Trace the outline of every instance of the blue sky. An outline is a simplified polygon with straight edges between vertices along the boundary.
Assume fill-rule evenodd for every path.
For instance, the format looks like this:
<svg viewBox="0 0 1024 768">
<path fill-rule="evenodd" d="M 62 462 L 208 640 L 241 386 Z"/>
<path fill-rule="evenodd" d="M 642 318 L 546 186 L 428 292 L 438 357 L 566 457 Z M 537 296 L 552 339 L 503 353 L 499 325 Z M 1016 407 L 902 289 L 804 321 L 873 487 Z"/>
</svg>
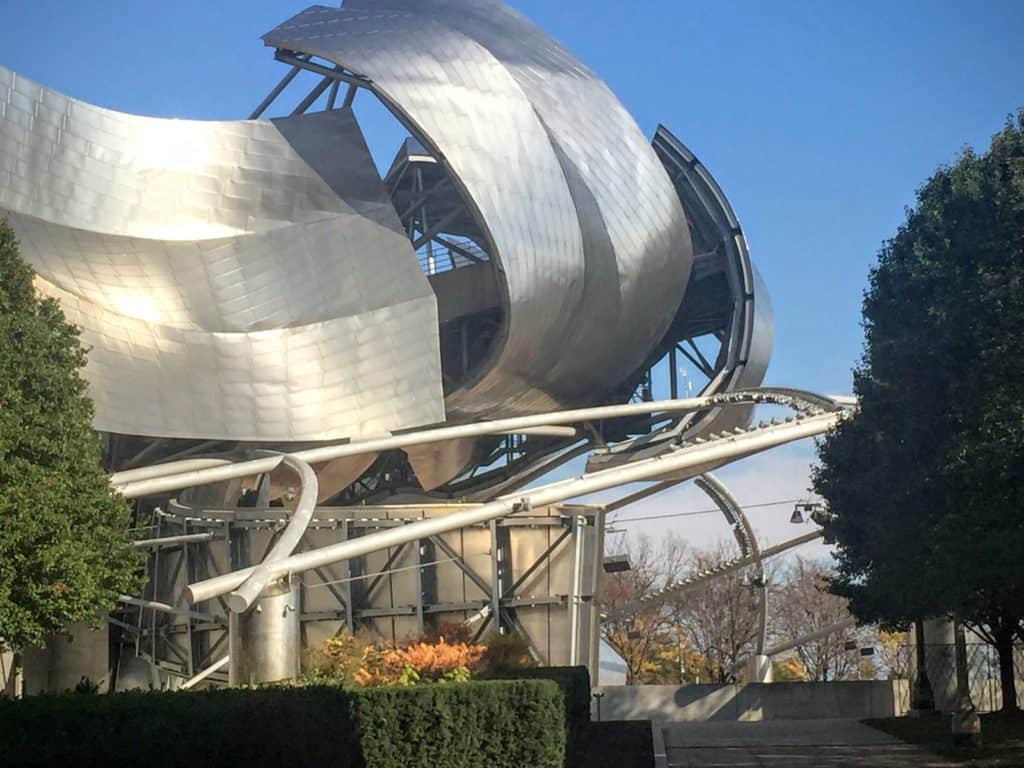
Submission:
<svg viewBox="0 0 1024 768">
<path fill-rule="evenodd" d="M 565 44 L 608 81 L 648 136 L 662 121 L 696 153 L 729 195 L 773 298 L 777 340 L 768 382 L 831 392 L 849 391 L 850 371 L 860 351 L 859 307 L 867 272 L 882 241 L 894 234 L 916 189 L 939 164 L 951 161 L 965 144 L 983 148 L 1009 112 L 1024 104 L 1024 4 L 1019 0 L 918 0 L 853 2 L 620 0 L 513 0 L 513 5 Z M 4 0 L 0 23 L 0 64 L 69 95 L 120 110 L 153 115 L 224 119 L 244 118 L 285 71 L 257 38 L 308 3 L 260 0 L 178 0 L 172 3 L 68 0 Z M 743 502 L 787 498 L 804 487 L 811 447 L 804 444 L 728 472 Z M 394 152 L 399 136 L 379 113 L 366 113 L 364 127 L 379 158 Z M 642 510 L 646 514 L 703 503 L 682 492 L 661 496 Z"/>
</svg>

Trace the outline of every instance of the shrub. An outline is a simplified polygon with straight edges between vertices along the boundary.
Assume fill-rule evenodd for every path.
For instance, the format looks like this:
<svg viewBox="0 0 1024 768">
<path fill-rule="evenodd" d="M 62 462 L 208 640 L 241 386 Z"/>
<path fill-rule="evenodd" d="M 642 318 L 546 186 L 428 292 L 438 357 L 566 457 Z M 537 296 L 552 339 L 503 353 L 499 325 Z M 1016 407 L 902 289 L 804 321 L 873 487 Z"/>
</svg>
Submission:
<svg viewBox="0 0 1024 768">
<path fill-rule="evenodd" d="M 440 682 L 467 682 L 480 664 L 486 647 L 462 642 L 450 643 L 442 636 L 433 641 L 419 641 L 395 648 L 378 648 L 367 636 L 340 634 L 325 642 L 308 657 L 306 682 L 326 682 L 338 684 L 357 684 L 364 687 L 401 686 Z"/>
<path fill-rule="evenodd" d="M 562 691 L 567 738 L 566 743 L 567 760 L 566 765 L 572 767 L 585 765 L 583 757 L 586 738 L 586 728 L 590 721 L 591 684 L 588 669 L 582 665 L 574 667 L 540 667 L 515 671 L 505 675 L 506 679 L 527 680 L 549 680 L 557 684 Z"/>
<path fill-rule="evenodd" d="M 497 681 L 413 688 L 351 690 L 328 685 L 191 692 L 138 692 L 100 696 L 63 695 L 33 697 L 18 701 L 0 700 L 0 764 L 6 768 L 59 765 L 108 766 L 140 762 L 149 767 L 202 765 L 287 768 L 291 766 L 327 766 L 339 768 L 560 768 L 565 752 L 562 697 L 556 685 L 546 681 Z"/>
<path fill-rule="evenodd" d="M 363 632 L 356 635 L 342 633 L 335 636 L 307 652 L 304 666 L 306 670 L 303 678 L 304 682 L 339 684 L 343 685 L 355 683 L 357 676 L 376 652 L 376 648 L 371 638 Z"/>
<path fill-rule="evenodd" d="M 483 640 L 486 650 L 480 662 L 483 677 L 499 678 L 509 675 L 519 670 L 537 668 L 537 663 L 532 657 L 529 643 L 523 635 L 516 631 L 508 632 L 504 634 L 492 631 Z"/>
<path fill-rule="evenodd" d="M 448 644 L 442 636 L 436 643 L 420 642 L 401 648 L 389 649 L 365 656 L 364 665 L 357 674 L 356 679 L 360 685 L 369 687 L 395 685 L 406 686 L 432 682 L 467 682 L 471 675 L 470 669 L 478 663 L 485 650 L 483 646 L 462 643 Z"/>
<path fill-rule="evenodd" d="M 96 696 L 52 695 L 0 702 L 0 764 L 7 768 L 18 766 L 115 766 L 138 760 L 150 768 L 167 766 L 210 765 L 233 767 L 330 765 L 339 768 L 359 768 L 351 756 L 359 751 L 347 697 L 336 688 L 312 687 L 300 689 L 225 690 L 204 692 L 137 692 Z"/>
<path fill-rule="evenodd" d="M 541 768 L 561 768 L 566 750 L 562 697 L 557 687 L 546 681 L 490 681 L 448 686 L 425 686 L 412 689 L 379 688 L 360 691 L 355 701 L 360 738 L 368 768 L 491 768 L 498 766 Z"/>
</svg>

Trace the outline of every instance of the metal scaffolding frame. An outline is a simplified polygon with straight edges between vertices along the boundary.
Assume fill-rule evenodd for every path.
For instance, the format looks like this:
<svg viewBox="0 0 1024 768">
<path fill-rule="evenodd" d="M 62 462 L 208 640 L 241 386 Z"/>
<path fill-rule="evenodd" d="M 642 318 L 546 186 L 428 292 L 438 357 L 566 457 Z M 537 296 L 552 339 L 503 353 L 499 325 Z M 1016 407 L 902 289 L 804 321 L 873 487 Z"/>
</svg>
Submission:
<svg viewBox="0 0 1024 768">
<path fill-rule="evenodd" d="M 467 527 L 452 534 L 430 536 L 383 550 L 378 557 L 363 557 L 306 571 L 300 582 L 300 623 L 304 646 L 309 647 L 344 629 L 354 633 L 364 629 L 393 643 L 439 629 L 440 624 L 466 624 L 477 641 L 489 631 L 518 631 L 527 641 L 535 658 L 542 662 L 579 663 L 596 668 L 597 609 L 594 603 L 603 540 L 604 510 L 598 506 L 569 506 L 537 511 Z M 185 584 L 202 577 L 218 575 L 238 562 L 243 539 L 254 548 L 270 550 L 278 540 L 286 517 L 281 508 L 191 509 L 178 505 L 156 513 L 152 536 L 165 542 L 150 548 L 148 584 L 140 595 L 122 597 L 122 608 L 110 616 L 110 623 L 119 630 L 121 654 L 132 651 L 179 682 L 199 677 L 194 683 L 224 684 L 230 609 L 224 595 L 206 602 L 201 610 L 173 605 Z M 329 541 L 347 541 L 408 524 L 429 511 L 416 508 L 340 508 L 318 507 L 299 548 L 311 548 Z M 482 550 L 471 551 L 468 539 L 484 536 L 491 554 L 485 567 L 469 561 Z M 551 576 L 552 565 L 561 578 Z"/>
</svg>

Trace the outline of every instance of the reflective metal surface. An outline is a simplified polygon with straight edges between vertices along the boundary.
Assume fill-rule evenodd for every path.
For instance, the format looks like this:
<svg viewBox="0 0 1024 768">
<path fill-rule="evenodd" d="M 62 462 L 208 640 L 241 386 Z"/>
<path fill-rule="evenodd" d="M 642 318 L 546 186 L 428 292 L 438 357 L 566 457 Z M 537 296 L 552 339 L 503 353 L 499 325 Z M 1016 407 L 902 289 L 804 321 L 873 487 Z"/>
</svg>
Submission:
<svg viewBox="0 0 1024 768">
<path fill-rule="evenodd" d="M 329 87 L 328 111 L 267 121 L 203 122 L 136 117 L 84 105 L 0 69 L 0 214 L 9 214 L 46 294 L 57 297 L 92 349 L 87 370 L 101 431 L 124 435 L 283 444 L 380 435 L 430 423 L 499 418 L 623 400 L 650 363 L 712 315 L 724 347 L 708 392 L 724 392 L 761 382 L 770 352 L 770 308 L 729 203 L 703 166 L 663 128 L 651 147 L 618 100 L 595 74 L 541 30 L 497 0 L 348 0 L 342 9 L 314 5 L 263 37 L 293 69 L 256 112 L 267 107 L 301 68 L 322 78 L 297 110 L 309 109 Z M 382 183 L 350 108 L 356 88 L 375 93 L 412 133 Z M 468 442 L 412 452 L 410 476 L 424 488 L 439 487 L 489 452 Z M 745 424 L 748 414 L 733 409 L 686 421 L 670 438 Z M 326 468 L 321 498 L 341 490 L 366 469 L 371 457 Z M 728 300 L 703 289 L 710 262 L 713 281 L 727 281 Z M 438 267 L 431 240 L 449 246 L 450 272 Z M 135 466 L 149 448 L 136 442 L 119 466 Z M 426 279 L 419 267 L 415 248 L 426 248 Z M 534 451 L 540 458 L 561 446 L 554 440 Z M 401 171 L 408 165 L 418 177 L 402 187 Z M 715 260 L 705 251 L 712 240 L 723 247 Z M 170 446 L 167 451 L 197 452 L 201 446 Z M 332 77 L 347 84 L 342 103 Z"/>
<path fill-rule="evenodd" d="M 497 267 L 504 299 L 503 338 L 493 346 L 490 358 L 446 400 L 450 418 L 508 415 L 551 409 L 598 400 L 637 368 L 668 327 L 685 291 L 692 255 L 685 217 L 667 175 L 628 113 L 595 75 L 547 35 L 499 2 L 420 0 L 348 1 L 342 9 L 314 6 L 268 33 L 263 41 L 278 49 L 318 56 L 370 80 L 372 89 L 450 172 L 490 240 L 488 254 Z"/>
<path fill-rule="evenodd" d="M 658 126 L 653 144 L 687 212 L 695 241 L 701 246 L 703 266 L 710 279 L 693 281 L 690 294 L 685 299 L 677 323 L 699 323 L 690 307 L 701 303 L 700 293 L 714 295 L 713 278 L 724 279 L 730 299 L 715 309 L 726 314 L 721 330 L 725 336 L 716 374 L 704 389 L 702 395 L 754 388 L 761 385 L 768 369 L 773 343 L 773 315 L 767 288 L 751 259 L 746 239 L 738 219 L 722 189 L 696 156 L 664 126 Z M 748 425 L 753 410 L 735 410 L 713 412 L 696 424 L 689 425 L 690 435 L 731 429 Z"/>
<path fill-rule="evenodd" d="M 292 679 L 299 675 L 302 649 L 301 634 L 300 580 L 294 577 L 285 577 L 268 586 L 261 595 L 254 608 L 243 614 L 229 612 L 229 682 L 233 685 L 248 685 Z"/>
<path fill-rule="evenodd" d="M 69 320 L 83 327 L 83 339 L 92 349 L 85 373 L 96 408 L 95 426 L 102 431 L 137 435 L 265 441 L 323 440 L 372 434 L 443 421 L 436 302 L 381 183 L 350 109 L 270 121 L 210 122 L 153 119 L 112 112 L 63 97 L 5 69 L 0 71 L 0 215 L 8 215 L 44 294 L 58 298 Z"/>
</svg>

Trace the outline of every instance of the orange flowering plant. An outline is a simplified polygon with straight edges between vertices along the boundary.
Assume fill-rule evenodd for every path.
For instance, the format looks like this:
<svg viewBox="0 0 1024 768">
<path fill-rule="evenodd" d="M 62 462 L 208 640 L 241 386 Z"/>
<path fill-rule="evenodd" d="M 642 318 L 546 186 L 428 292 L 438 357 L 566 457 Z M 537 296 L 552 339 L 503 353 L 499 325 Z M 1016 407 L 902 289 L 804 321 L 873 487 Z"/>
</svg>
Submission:
<svg viewBox="0 0 1024 768">
<path fill-rule="evenodd" d="M 404 686 L 435 682 L 461 682 L 470 679 L 472 672 L 486 651 L 485 646 L 461 642 L 450 644 L 441 636 L 437 642 L 418 642 L 405 647 L 382 650 L 364 659 L 364 664 L 355 676 L 356 682 L 363 686 L 382 686 L 395 685 Z"/>
<path fill-rule="evenodd" d="M 506 635 L 491 633 L 483 644 L 472 643 L 468 627 L 460 625 L 442 625 L 425 637 L 396 646 L 382 646 L 363 631 L 356 635 L 341 633 L 318 646 L 307 658 L 306 681 L 353 684 L 365 687 L 406 686 L 431 683 L 462 682 L 476 676 L 491 677 L 535 665 L 525 638 L 514 632 Z"/>
</svg>

